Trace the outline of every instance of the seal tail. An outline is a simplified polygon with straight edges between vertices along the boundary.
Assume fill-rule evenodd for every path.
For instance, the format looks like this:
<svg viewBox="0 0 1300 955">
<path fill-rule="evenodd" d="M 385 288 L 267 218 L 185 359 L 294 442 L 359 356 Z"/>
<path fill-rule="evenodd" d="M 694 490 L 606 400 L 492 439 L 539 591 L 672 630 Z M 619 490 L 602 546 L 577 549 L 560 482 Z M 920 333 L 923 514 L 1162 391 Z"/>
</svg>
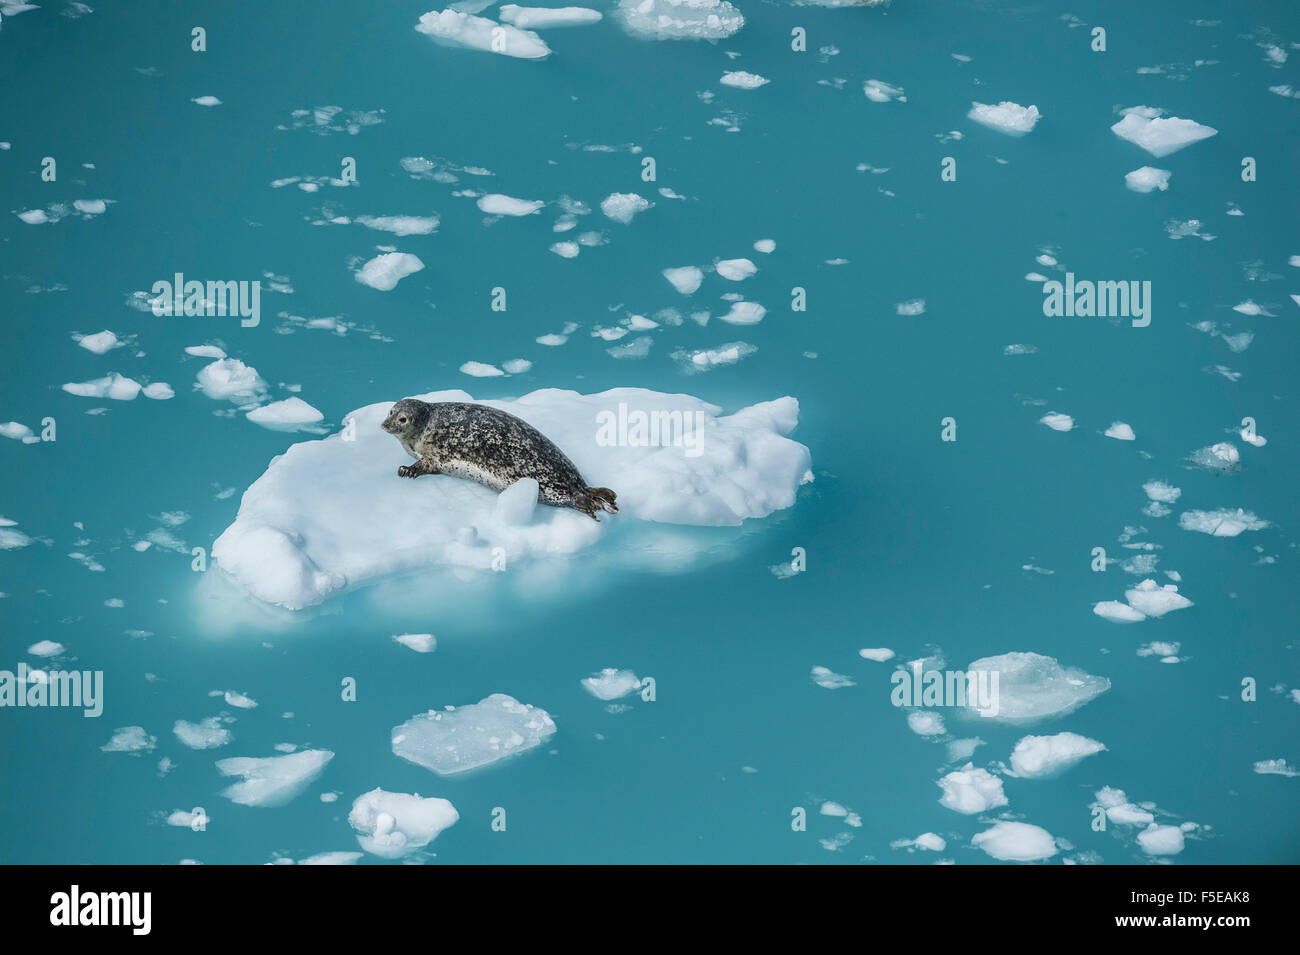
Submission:
<svg viewBox="0 0 1300 955">
<path fill-rule="evenodd" d="M 593 506 L 593 511 L 598 508 L 610 513 L 619 513 L 616 503 L 616 493 L 608 488 L 598 487 L 587 487 L 586 491 Z"/>
</svg>

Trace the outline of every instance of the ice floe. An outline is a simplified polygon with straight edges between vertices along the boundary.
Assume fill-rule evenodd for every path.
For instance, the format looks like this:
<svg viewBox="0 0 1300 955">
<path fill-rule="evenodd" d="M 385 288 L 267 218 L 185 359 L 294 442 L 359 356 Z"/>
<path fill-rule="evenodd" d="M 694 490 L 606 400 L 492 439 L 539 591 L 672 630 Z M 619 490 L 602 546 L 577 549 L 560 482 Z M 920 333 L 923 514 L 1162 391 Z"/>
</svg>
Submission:
<svg viewBox="0 0 1300 955">
<path fill-rule="evenodd" d="M 939 801 L 944 807 L 963 814 L 974 815 L 1008 804 L 1001 780 L 984 769 L 975 767 L 970 762 L 961 769 L 947 774 L 937 783 L 944 792 Z"/>
<path fill-rule="evenodd" d="M 866 80 L 863 88 L 864 94 L 869 101 L 876 103 L 885 103 L 893 101 L 906 102 L 907 98 L 902 87 L 895 86 L 876 79 Z"/>
<path fill-rule="evenodd" d="M 102 355 L 116 348 L 122 347 L 125 343 L 121 341 L 115 333 L 109 330 L 105 330 L 98 333 L 81 336 L 77 339 L 77 343 L 83 348 L 97 355 Z"/>
<path fill-rule="evenodd" d="M 498 193 L 493 193 L 480 196 L 476 202 L 477 207 L 486 214 L 516 217 L 528 216 L 537 213 L 546 203 L 541 200 L 525 200 Z"/>
<path fill-rule="evenodd" d="M 1216 129 L 1188 120 L 1175 117 L 1162 118 L 1163 110 L 1145 106 L 1136 106 L 1121 111 L 1124 118 L 1110 127 L 1111 131 L 1119 137 L 1135 144 L 1157 158 L 1163 157 L 1194 143 L 1217 134 Z"/>
<path fill-rule="evenodd" d="M 1246 531 L 1255 531 L 1268 528 L 1271 523 L 1258 517 L 1252 512 L 1240 508 L 1232 509 L 1225 508 L 1211 511 L 1193 510 L 1182 513 L 1179 519 L 1179 526 L 1185 530 L 1194 531 L 1218 537 L 1235 537 Z"/>
<path fill-rule="evenodd" d="M 143 386 L 138 382 L 114 372 L 102 378 L 78 383 L 66 383 L 61 386 L 63 391 L 81 397 L 106 398 L 113 400 L 126 401 L 134 400 L 139 394 Z"/>
<path fill-rule="evenodd" d="M 538 746 L 550 738 L 556 731 L 555 723 L 545 710 L 523 703 L 506 694 L 495 693 L 475 704 L 453 707 L 416 716 L 392 729 L 392 749 L 397 756 L 442 775 L 449 775 L 476 769 L 523 753 Z"/>
<path fill-rule="evenodd" d="M 320 411 L 296 396 L 292 396 L 286 399 L 270 403 L 250 411 L 246 415 L 248 420 L 270 430 L 279 431 L 294 431 L 303 429 L 321 422 L 324 417 Z"/>
<path fill-rule="evenodd" d="M 619 11 L 628 29 L 636 35 L 661 39 L 721 39 L 731 36 L 744 25 L 745 19 L 738 9 L 726 0 L 619 0 Z"/>
<path fill-rule="evenodd" d="M 1103 436 L 1113 438 L 1118 440 L 1131 441 L 1135 440 L 1135 434 L 1131 426 L 1124 422 L 1116 421 L 1111 424 L 1103 434 Z"/>
<path fill-rule="evenodd" d="M 434 797 L 422 798 L 417 795 L 390 792 L 377 788 L 355 799 L 348 816 L 348 821 L 357 834 L 358 843 L 366 852 L 386 858 L 399 858 L 413 853 L 426 846 L 441 833 L 459 820 L 459 814 L 449 800 Z"/>
<path fill-rule="evenodd" d="M 230 742 L 233 737 L 230 731 L 224 727 L 220 717 L 211 717 L 194 724 L 184 720 L 177 720 L 173 727 L 173 731 L 178 740 L 191 749 L 200 750 L 220 747 Z"/>
<path fill-rule="evenodd" d="M 150 735 L 140 726 L 118 727 L 109 741 L 99 748 L 105 752 L 124 752 L 138 755 L 143 752 L 151 752 L 155 747 L 157 741 L 155 737 Z"/>
<path fill-rule="evenodd" d="M 1073 429 L 1075 424 L 1073 417 L 1067 414 L 1051 412 L 1039 419 L 1039 423 L 1046 425 L 1049 428 L 1056 431 L 1067 432 Z"/>
<path fill-rule="evenodd" d="M 697 291 L 703 281 L 703 273 L 700 268 L 693 266 L 682 266 L 684 267 L 667 268 L 662 271 L 663 275 L 678 292 L 684 295 L 690 295 Z"/>
<path fill-rule="evenodd" d="M 1253 765 L 1253 770 L 1256 774 L 1267 775 L 1277 775 L 1287 777 L 1295 777 L 1300 776 L 1300 771 L 1290 765 L 1285 758 L 1277 758 L 1257 761 Z"/>
<path fill-rule="evenodd" d="M 259 807 L 274 807 L 284 805 L 296 797 L 320 775 L 335 754 L 327 750 L 304 750 L 287 755 L 261 758 L 235 757 L 217 761 L 216 766 L 221 775 L 244 777 L 240 781 L 223 790 L 220 795 L 238 804 Z"/>
<path fill-rule="evenodd" d="M 433 634 L 424 633 L 422 634 L 403 634 L 394 636 L 393 640 L 419 653 L 429 653 L 435 651 L 437 642 Z"/>
<path fill-rule="evenodd" d="M 769 79 L 759 75 L 745 71 L 724 72 L 719 82 L 724 85 L 736 88 L 750 90 L 759 88 L 770 83 Z"/>
<path fill-rule="evenodd" d="M 424 263 L 414 254 L 393 251 L 381 254 L 367 261 L 355 274 L 356 281 L 380 291 L 391 291 L 404 278 L 425 268 Z"/>
<path fill-rule="evenodd" d="M 968 114 L 969 119 L 1012 136 L 1022 136 L 1033 130 L 1041 116 L 1036 106 L 1023 107 L 1011 101 L 1003 101 L 996 105 L 972 102 L 972 108 Z"/>
<path fill-rule="evenodd" d="M 1104 744 L 1072 732 L 1065 732 L 1050 736 L 1026 736 L 1017 742 L 1010 757 L 1011 770 L 1017 776 L 1027 778 L 1038 778 L 1049 777 L 1070 767 L 1089 756 L 1105 750 Z"/>
<path fill-rule="evenodd" d="M 792 506 L 799 485 L 811 479 L 809 449 L 785 436 L 797 425 L 798 403 L 789 397 L 754 405 L 730 415 L 695 397 L 619 388 L 594 395 L 545 388 L 513 401 L 480 402 L 522 417 L 557 444 L 593 484 L 615 488 L 619 496 L 620 517 L 599 524 L 571 509 L 539 507 L 527 525 L 503 524 L 494 512 L 498 495 L 473 482 L 441 475 L 405 481 L 395 471 L 410 458 L 397 442 L 379 427 L 393 401 L 372 404 L 349 414 L 345 432 L 290 446 L 244 494 L 236 520 L 215 542 L 212 553 L 221 569 L 262 600 L 294 610 L 314 605 L 343 590 L 389 575 L 435 566 L 488 569 L 499 546 L 511 562 L 567 555 L 595 544 L 613 521 L 635 534 L 625 539 L 618 556 L 629 561 L 655 560 L 652 540 L 665 547 L 668 524 L 731 526 Z M 687 455 L 681 446 L 599 442 L 597 424 L 600 413 L 616 413 L 621 402 L 634 412 L 642 409 L 702 422 L 700 455 Z M 426 401 L 474 401 L 461 390 L 422 395 Z M 663 558 L 676 565 L 686 555 L 673 551 Z"/>
<path fill-rule="evenodd" d="M 505 4 L 499 8 L 500 20 L 521 29 L 535 29 L 569 27 L 593 24 L 602 20 L 603 16 L 600 11 L 583 7 L 544 8 L 540 7 L 524 7 L 513 4 Z"/>
<path fill-rule="evenodd" d="M 1156 190 L 1163 191 L 1168 189 L 1171 176 L 1171 171 L 1147 166 L 1144 166 L 1125 174 L 1125 185 L 1129 190 L 1140 193 L 1149 193 Z"/>
<path fill-rule="evenodd" d="M 1110 688 L 1110 681 L 1104 677 L 1095 676 L 1073 667 L 1064 667 L 1052 657 L 1032 652 L 1011 652 L 997 656 L 982 658 L 966 666 L 966 674 L 984 672 L 997 675 L 997 713 L 983 718 L 1003 722 L 1019 722 L 1063 715 L 1084 705 Z M 972 701 L 967 708 L 972 715 L 980 713 Z"/>
<path fill-rule="evenodd" d="M 603 200 L 600 205 L 602 212 L 610 219 L 625 225 L 630 223 L 637 214 L 651 208 L 653 204 L 636 193 L 612 193 Z"/>
<path fill-rule="evenodd" d="M 237 359 L 226 358 L 217 360 L 203 367 L 196 376 L 196 385 L 206 397 L 216 400 L 226 400 L 238 404 L 256 403 L 265 399 L 267 385 L 255 368 Z"/>
<path fill-rule="evenodd" d="M 715 269 L 721 277 L 730 281 L 742 281 L 751 277 L 758 271 L 754 263 L 749 258 L 739 258 L 737 259 L 721 260 L 715 263 Z"/>
<path fill-rule="evenodd" d="M 582 679 L 581 684 L 586 691 L 600 700 L 607 701 L 616 700 L 635 692 L 641 688 L 641 681 L 633 671 L 614 668 L 606 668 L 592 676 Z"/>
<path fill-rule="evenodd" d="M 415 29 L 438 40 L 472 49 L 525 59 L 541 59 L 552 53 L 549 47 L 536 33 L 514 26 L 500 24 L 488 18 L 475 16 L 449 8 L 440 12 L 431 11 L 422 15 Z"/>
<path fill-rule="evenodd" d="M 1004 861 L 1028 862 L 1045 860 L 1058 852 L 1054 837 L 1047 830 L 1035 825 L 1014 821 L 999 821 L 989 829 L 975 835 L 971 838 L 971 845 L 982 850 L 993 858 Z"/>
<path fill-rule="evenodd" d="M 811 668 L 811 679 L 819 686 L 826 689 L 836 689 L 854 686 L 855 682 L 847 676 L 833 671 L 826 667 L 818 665 Z"/>
</svg>

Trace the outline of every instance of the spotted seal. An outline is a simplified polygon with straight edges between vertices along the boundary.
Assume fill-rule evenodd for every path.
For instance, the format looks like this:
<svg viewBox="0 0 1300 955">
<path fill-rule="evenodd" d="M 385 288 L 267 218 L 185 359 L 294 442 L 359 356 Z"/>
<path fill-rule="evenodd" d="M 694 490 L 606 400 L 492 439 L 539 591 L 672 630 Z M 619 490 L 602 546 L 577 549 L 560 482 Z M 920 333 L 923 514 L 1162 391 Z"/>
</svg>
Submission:
<svg viewBox="0 0 1300 955">
<path fill-rule="evenodd" d="M 469 479 L 499 492 L 523 478 L 534 478 L 539 484 L 538 501 L 551 506 L 574 508 L 598 521 L 597 510 L 618 513 L 615 492 L 607 488 L 588 486 L 576 467 L 558 447 L 529 424 L 504 411 L 478 404 L 459 402 L 430 403 L 407 397 L 394 405 L 381 426 L 397 438 L 416 463 L 398 468 L 399 477 L 415 478 L 424 475 L 441 474 Z"/>
</svg>

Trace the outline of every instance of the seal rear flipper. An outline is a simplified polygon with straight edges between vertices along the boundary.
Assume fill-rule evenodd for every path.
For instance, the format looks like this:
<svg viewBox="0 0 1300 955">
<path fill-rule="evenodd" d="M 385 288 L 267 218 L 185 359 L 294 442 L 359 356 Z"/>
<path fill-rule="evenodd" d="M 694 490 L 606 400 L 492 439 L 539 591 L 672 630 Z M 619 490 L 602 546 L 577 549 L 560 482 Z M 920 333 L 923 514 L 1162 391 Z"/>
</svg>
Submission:
<svg viewBox="0 0 1300 955">
<path fill-rule="evenodd" d="M 619 513 L 616 503 L 616 493 L 608 488 L 598 487 L 589 487 L 585 489 L 595 508 L 599 508 L 610 513 Z"/>
</svg>

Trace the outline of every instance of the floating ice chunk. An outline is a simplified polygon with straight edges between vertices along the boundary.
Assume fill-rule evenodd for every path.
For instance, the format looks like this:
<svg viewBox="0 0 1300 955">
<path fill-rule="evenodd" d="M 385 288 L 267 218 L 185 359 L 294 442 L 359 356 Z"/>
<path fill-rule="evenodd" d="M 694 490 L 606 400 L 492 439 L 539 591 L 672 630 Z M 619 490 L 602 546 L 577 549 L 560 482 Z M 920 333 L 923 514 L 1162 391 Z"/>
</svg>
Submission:
<svg viewBox="0 0 1300 955">
<path fill-rule="evenodd" d="M 1032 652 L 1010 652 L 999 656 L 982 658 L 968 665 L 966 673 L 985 671 L 998 674 L 997 714 L 983 718 L 1007 722 L 1032 720 L 1066 714 L 1084 705 L 1110 688 L 1110 681 L 1072 667 L 1064 667 L 1054 658 Z M 973 715 L 980 713 L 972 700 L 968 707 Z"/>
<path fill-rule="evenodd" d="M 415 28 L 417 32 L 429 35 L 439 40 L 473 49 L 526 59 L 539 59 L 550 55 L 551 49 L 536 33 L 510 25 L 502 25 L 493 20 L 450 9 L 439 12 L 433 11 L 423 14 Z"/>
<path fill-rule="evenodd" d="M 1271 524 L 1266 520 L 1260 519 L 1252 511 L 1238 509 L 1221 509 L 1210 511 L 1194 510 L 1185 512 L 1180 515 L 1179 526 L 1183 529 L 1207 534 L 1218 537 L 1235 537 L 1246 531 L 1255 531 L 1268 528 Z"/>
<path fill-rule="evenodd" d="M 527 373 L 532 367 L 532 362 L 525 359 L 511 359 L 502 363 L 502 367 L 507 374 L 514 375 Z"/>
<path fill-rule="evenodd" d="M 172 730 L 180 742 L 190 748 L 197 750 L 217 748 L 230 742 L 232 738 L 231 732 L 222 726 L 220 717 L 211 717 L 194 724 L 184 720 L 177 720 Z"/>
<path fill-rule="evenodd" d="M 865 648 L 859 650 L 859 656 L 865 659 L 872 660 L 878 662 L 886 662 L 894 657 L 895 653 L 892 649 L 886 648 Z"/>
<path fill-rule="evenodd" d="M 1293 777 L 1300 776 L 1300 771 L 1290 765 L 1285 758 L 1278 758 L 1258 761 L 1253 764 L 1253 771 L 1258 774 L 1267 775 L 1278 775 L 1286 777 Z"/>
<path fill-rule="evenodd" d="M 355 274 L 356 281 L 380 291 L 391 291 L 404 278 L 424 269 L 424 263 L 415 254 L 398 252 L 386 252 L 368 260 Z"/>
<path fill-rule="evenodd" d="M 201 808 L 192 813 L 182 810 L 175 810 L 166 817 L 166 824 L 174 827 L 190 829 L 194 831 L 204 831 L 204 828 L 211 820 Z"/>
<path fill-rule="evenodd" d="M 391 216 L 372 216 L 365 215 L 357 217 L 355 221 L 373 230 L 389 232 L 398 236 L 423 235 L 433 234 L 439 224 L 439 218 L 435 216 L 411 216 L 407 215 Z"/>
<path fill-rule="evenodd" d="M 26 444 L 39 443 L 41 439 L 33 433 L 31 428 L 18 422 L 11 421 L 0 424 L 0 436 L 19 441 Z"/>
<path fill-rule="evenodd" d="M 61 644 L 57 642 L 49 640 L 42 640 L 33 644 L 27 648 L 27 653 L 35 656 L 44 658 L 58 656 L 65 652 L 65 647 Z"/>
<path fill-rule="evenodd" d="M 105 752 L 125 752 L 135 754 L 152 751 L 157 743 L 156 737 L 147 734 L 143 727 L 137 726 L 118 727 L 109 741 L 99 748 Z"/>
<path fill-rule="evenodd" d="M 449 800 L 434 797 L 428 798 L 402 793 L 393 793 L 377 788 L 355 799 L 347 820 L 357 834 L 358 842 L 366 852 L 386 858 L 397 858 L 411 854 L 427 845 L 459 819 L 458 813 Z"/>
<path fill-rule="evenodd" d="M 1172 171 L 1146 166 L 1144 166 L 1125 174 L 1125 186 L 1132 191 L 1140 193 L 1149 193 L 1156 190 L 1165 191 L 1169 188 L 1169 183 Z"/>
<path fill-rule="evenodd" d="M 1139 622 L 1146 619 L 1146 615 L 1127 604 L 1116 601 L 1103 601 L 1094 605 L 1093 612 L 1097 615 L 1114 622 L 1126 623 Z"/>
<path fill-rule="evenodd" d="M 641 681 L 633 671 L 606 667 L 599 672 L 581 680 L 581 684 L 586 691 L 600 700 L 609 701 L 619 699 L 641 689 Z"/>
<path fill-rule="evenodd" d="M 227 357 L 226 353 L 221 348 L 211 345 L 199 345 L 197 346 L 187 346 L 184 350 L 186 354 L 197 357 L 216 359 L 223 359 Z"/>
<path fill-rule="evenodd" d="M 66 383 L 62 385 L 62 390 L 70 394 L 82 397 L 107 398 L 114 400 L 134 400 L 138 395 L 142 387 L 140 383 L 114 372 L 102 378 L 80 383 Z"/>
<path fill-rule="evenodd" d="M 902 87 L 897 87 L 876 79 L 866 80 L 863 88 L 866 98 L 875 103 L 886 103 L 892 101 L 906 102 L 907 100 Z"/>
<path fill-rule="evenodd" d="M 501 369 L 493 365 L 476 361 L 468 361 L 459 366 L 459 371 L 464 374 L 474 377 L 497 377 L 502 376 L 506 373 Z"/>
<path fill-rule="evenodd" d="M 762 320 L 766 314 L 766 310 L 761 304 L 744 301 L 732 302 L 729 312 L 724 315 L 719 316 L 719 320 L 736 325 L 751 325 L 756 324 Z"/>
<path fill-rule="evenodd" d="M 1179 593 L 1177 585 L 1171 584 L 1160 586 L 1154 580 L 1145 579 L 1134 588 L 1125 592 L 1125 598 L 1134 609 L 1149 617 L 1160 617 L 1169 612 L 1193 606 L 1193 602 Z"/>
<path fill-rule="evenodd" d="M 1218 130 L 1191 121 L 1175 117 L 1161 118 L 1163 110 L 1144 106 L 1138 106 L 1122 110 L 1123 119 L 1111 126 L 1112 133 L 1139 146 L 1155 157 L 1160 158 L 1201 140 L 1216 135 Z"/>
<path fill-rule="evenodd" d="M 541 200 L 524 200 L 497 193 L 481 196 L 476 203 L 477 207 L 485 214 L 518 217 L 536 214 L 546 203 Z"/>
<path fill-rule="evenodd" d="M 1184 834 L 1180 827 L 1168 825 L 1159 825 L 1153 822 L 1148 827 L 1137 835 L 1137 842 L 1142 851 L 1148 855 L 1164 856 L 1177 854 L 1183 851 L 1185 844 Z"/>
<path fill-rule="evenodd" d="M 939 713 L 928 710 L 915 710 L 907 714 L 908 727 L 915 733 L 922 736 L 936 736 L 943 735 L 946 731 L 944 720 Z"/>
<path fill-rule="evenodd" d="M 1052 412 L 1039 419 L 1039 422 L 1056 431 L 1063 432 L 1067 432 L 1073 429 L 1075 423 L 1073 418 L 1067 414 Z"/>
<path fill-rule="evenodd" d="M 753 244 L 753 248 L 757 251 L 764 254 L 769 254 L 775 251 L 776 245 L 775 241 L 771 239 L 760 239 Z"/>
<path fill-rule="evenodd" d="M 650 208 L 653 204 L 636 193 L 612 193 L 601 202 L 601 210 L 611 220 L 624 224 L 630 224 L 634 216 Z"/>
<path fill-rule="evenodd" d="M 298 861 L 298 865 L 354 865 L 364 854 L 357 852 L 334 851 L 319 853 Z"/>
<path fill-rule="evenodd" d="M 436 638 L 431 634 L 407 634 L 395 635 L 393 640 L 419 653 L 430 653 L 436 649 Z"/>
<path fill-rule="evenodd" d="M 324 417 L 320 411 L 296 396 L 268 404 L 248 412 L 246 416 L 252 422 L 270 430 L 279 431 L 294 431 L 321 422 Z"/>
<path fill-rule="evenodd" d="M 78 343 L 81 347 L 98 355 L 102 355 L 115 348 L 122 347 L 125 343 L 119 340 L 115 333 L 109 330 L 105 330 L 98 333 L 83 336 L 78 339 Z"/>
<path fill-rule="evenodd" d="M 968 815 L 973 815 L 1008 804 L 1001 780 L 984 769 L 975 767 L 968 762 L 963 768 L 946 775 L 937 783 L 944 792 L 939 801 L 946 808 Z"/>
<path fill-rule="evenodd" d="M 209 695 L 220 695 L 225 701 L 229 705 L 242 709 L 249 709 L 256 708 L 258 703 L 244 694 L 237 691 L 218 691 L 211 692 Z"/>
<path fill-rule="evenodd" d="M 1104 744 L 1072 732 L 1065 732 L 1050 736 L 1024 736 L 1015 746 L 1010 759 L 1011 770 L 1018 776 L 1028 778 L 1041 778 L 1051 776 L 1072 766 L 1089 756 L 1105 750 Z"/>
<path fill-rule="evenodd" d="M 703 281 L 703 273 L 700 268 L 693 266 L 685 266 L 685 267 L 669 268 L 664 269 L 662 273 L 678 292 L 684 295 L 690 295 L 697 291 Z"/>
<path fill-rule="evenodd" d="M 843 688 L 856 685 L 854 681 L 845 675 L 837 673 L 823 666 L 813 666 L 811 672 L 811 679 L 819 686 L 826 689 L 834 689 Z"/>
<path fill-rule="evenodd" d="M 147 398 L 154 400 L 168 400 L 174 397 L 175 393 L 171 386 L 165 382 L 155 382 L 144 386 L 141 393 Z"/>
<path fill-rule="evenodd" d="M 1003 101 L 996 105 L 983 104 L 972 101 L 972 107 L 967 118 L 1012 136 L 1022 136 L 1033 130 L 1041 115 L 1036 106 L 1024 107 L 1009 101 Z"/>
<path fill-rule="evenodd" d="M 720 84 L 736 88 L 752 90 L 766 85 L 771 82 L 765 77 L 745 71 L 737 71 L 733 72 L 725 72 L 720 79 Z"/>
<path fill-rule="evenodd" d="M 981 849 L 993 858 L 1004 861 L 1029 862 L 1051 858 L 1057 851 L 1054 837 L 1042 827 L 1026 823 L 1011 821 L 1000 821 L 987 830 L 972 836 L 971 845 Z"/>
<path fill-rule="evenodd" d="M 25 224 L 44 224 L 49 221 L 49 217 L 43 209 L 32 209 L 17 213 L 17 215 Z"/>
<path fill-rule="evenodd" d="M 1111 424 L 1102 435 L 1119 440 L 1130 441 L 1135 440 L 1135 434 L 1131 426 L 1124 422 L 1116 421 Z"/>
<path fill-rule="evenodd" d="M 609 521 L 599 524 L 571 509 L 541 508 L 528 528 L 500 527 L 492 516 L 498 495 L 473 482 L 443 475 L 404 481 L 394 472 L 410 459 L 395 440 L 378 427 L 392 405 L 391 399 L 351 413 L 355 441 L 337 435 L 293 445 L 244 493 L 238 517 L 212 547 L 220 568 L 263 600 L 293 609 L 317 604 L 343 588 L 391 574 L 437 565 L 489 569 L 492 546 L 504 547 L 513 568 L 522 560 L 568 555 L 597 543 Z M 654 537 L 664 546 L 670 532 L 647 523 L 731 526 L 793 505 L 798 485 L 810 479 L 808 449 L 785 437 L 797 424 L 798 404 L 792 397 L 759 404 L 730 415 L 694 397 L 620 388 L 592 396 L 548 388 L 512 401 L 479 402 L 520 416 L 557 444 L 591 483 L 615 488 L 629 537 L 620 549 L 625 559 L 658 561 L 644 547 Z M 702 423 L 701 454 L 691 457 L 680 447 L 598 441 L 594 421 L 623 402 L 631 409 L 652 409 Z M 474 401 L 467 393 L 456 391 L 417 396 L 428 401 Z M 682 539 L 683 552 L 664 552 L 667 563 L 678 567 L 693 549 Z M 478 543 L 470 548 L 459 543 L 462 527 L 478 528 Z"/>
<path fill-rule="evenodd" d="M 322 772 L 335 753 L 327 750 L 305 750 L 291 754 L 266 758 L 235 757 L 218 761 L 215 766 L 222 775 L 244 777 L 240 781 L 223 790 L 220 795 L 238 804 L 259 807 L 274 807 L 287 804 L 309 786 Z"/>
<path fill-rule="evenodd" d="M 573 258 L 578 256 L 580 251 L 579 245 L 575 242 L 564 241 L 555 243 L 550 246 L 549 250 L 563 258 Z"/>
<path fill-rule="evenodd" d="M 896 304 L 896 314 L 900 316 L 909 317 L 918 316 L 925 313 L 926 307 L 926 303 L 924 299 L 914 299 L 909 301 L 901 302 Z"/>
<path fill-rule="evenodd" d="M 1175 503 L 1181 495 L 1181 489 L 1160 480 L 1153 480 L 1143 484 L 1143 490 L 1151 501 L 1166 503 Z"/>
<path fill-rule="evenodd" d="M 392 729 L 392 749 L 397 756 L 442 775 L 449 775 L 475 769 L 520 754 L 540 745 L 555 733 L 555 724 L 546 711 L 520 702 L 505 694 L 495 693 L 475 704 L 418 715 Z"/>
<path fill-rule="evenodd" d="M 192 99 L 191 101 L 198 105 L 206 107 L 210 107 L 222 105 L 222 101 L 214 95 L 204 95 Z"/>
<path fill-rule="evenodd" d="M 215 400 L 227 400 L 237 403 L 255 402 L 264 399 L 267 385 L 255 368 L 237 359 L 220 359 L 201 368 L 196 377 L 197 385 L 206 396 Z"/>
<path fill-rule="evenodd" d="M 738 9 L 726 0 L 619 0 L 619 11 L 628 29 L 635 34 L 649 38 L 666 39 L 722 39 L 730 36 L 743 27 L 745 21 Z"/>
<path fill-rule="evenodd" d="M 1235 446 L 1228 442 L 1221 442 L 1214 445 L 1200 449 L 1193 453 L 1190 459 L 1193 463 L 1203 468 L 1214 471 L 1224 471 L 1236 469 L 1240 463 L 1240 452 Z"/>
<path fill-rule="evenodd" d="M 742 281 L 754 275 L 758 270 L 752 261 L 746 258 L 735 259 L 718 261 L 715 266 L 717 273 L 722 277 L 731 281 Z"/>
<path fill-rule="evenodd" d="M 603 14 L 597 10 L 581 7 L 544 8 L 538 7 L 523 7 L 513 4 L 505 4 L 499 10 L 500 20 L 521 29 L 534 29 L 568 27 L 592 24 L 602 20 Z"/>
<path fill-rule="evenodd" d="M 107 210 L 107 201 L 102 199 L 78 199 L 73 202 L 74 209 L 86 216 L 101 215 Z"/>
<path fill-rule="evenodd" d="M 494 506 L 493 516 L 501 525 L 516 526 L 524 526 L 530 524 L 538 503 L 539 485 L 534 478 L 522 478 L 499 493 Z"/>
<path fill-rule="evenodd" d="M 735 364 L 757 350 L 756 346 L 743 342 L 734 342 L 721 345 L 716 348 L 691 351 L 681 350 L 673 353 L 673 357 L 682 363 L 689 372 L 707 371 L 717 367 Z"/>
</svg>

